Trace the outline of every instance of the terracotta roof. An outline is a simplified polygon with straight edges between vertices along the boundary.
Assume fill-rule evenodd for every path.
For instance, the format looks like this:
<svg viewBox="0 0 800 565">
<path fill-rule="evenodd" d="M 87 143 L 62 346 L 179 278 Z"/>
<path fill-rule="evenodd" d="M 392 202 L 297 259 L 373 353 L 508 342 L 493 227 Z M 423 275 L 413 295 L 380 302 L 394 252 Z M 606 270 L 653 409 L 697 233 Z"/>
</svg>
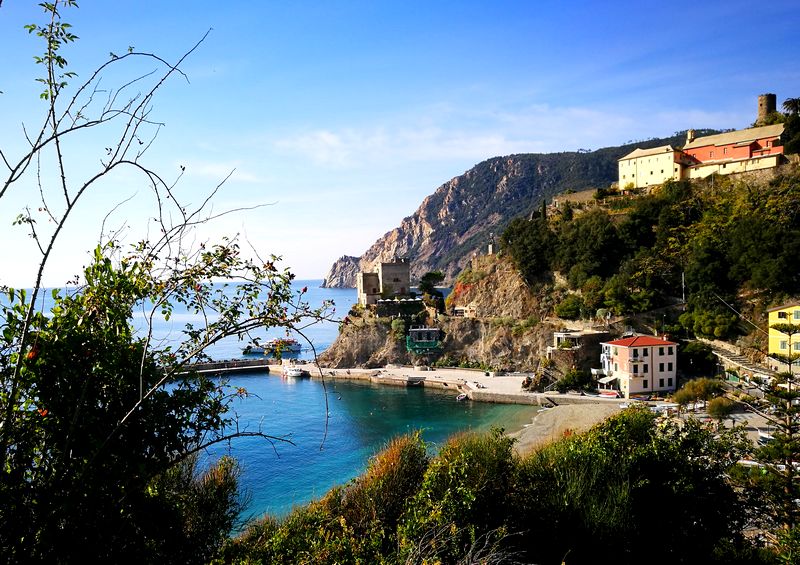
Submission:
<svg viewBox="0 0 800 565">
<path fill-rule="evenodd" d="M 654 346 L 677 345 L 677 343 L 658 338 L 651 336 L 634 336 L 608 342 L 605 342 L 610 345 L 626 347 L 639 347 Z"/>
<path fill-rule="evenodd" d="M 683 146 L 684 151 L 701 147 L 712 145 L 718 146 L 732 144 L 738 144 L 762 138 L 780 136 L 783 132 L 784 128 L 784 124 L 776 124 L 772 125 L 745 129 L 697 138 Z"/>
<path fill-rule="evenodd" d="M 781 310 L 786 309 L 792 307 L 800 306 L 800 301 L 794 301 L 785 304 L 767 309 L 766 312 L 772 312 Z"/>
<path fill-rule="evenodd" d="M 626 155 L 617 160 L 624 160 L 646 156 L 653 155 L 661 154 L 669 152 L 675 152 L 680 151 L 667 144 L 666 146 L 662 146 L 648 149 L 644 149 L 638 148 Z"/>
</svg>

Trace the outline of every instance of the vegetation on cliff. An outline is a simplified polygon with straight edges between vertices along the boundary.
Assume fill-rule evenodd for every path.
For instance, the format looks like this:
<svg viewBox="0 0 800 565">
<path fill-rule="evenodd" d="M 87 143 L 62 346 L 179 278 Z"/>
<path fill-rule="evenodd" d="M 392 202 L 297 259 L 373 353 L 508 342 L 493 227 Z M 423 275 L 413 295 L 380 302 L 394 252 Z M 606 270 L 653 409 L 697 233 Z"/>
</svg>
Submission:
<svg viewBox="0 0 800 565">
<path fill-rule="evenodd" d="M 612 202 L 577 215 L 570 207 L 552 217 L 515 218 L 500 239 L 527 282 L 534 287 L 550 280 L 554 270 L 562 273 L 576 294 L 561 309 L 572 316 L 592 318 L 601 307 L 620 315 L 642 312 L 680 300 L 684 282 L 688 308 L 679 321 L 686 329 L 700 336 L 724 338 L 738 333 L 738 318 L 728 305 L 750 311 L 754 304 L 769 305 L 800 293 L 800 277 L 796 262 L 800 247 L 800 171 L 795 167 L 787 167 L 771 180 L 717 176 L 701 181 L 668 182 L 649 195 L 623 201 L 621 207 Z"/>
</svg>

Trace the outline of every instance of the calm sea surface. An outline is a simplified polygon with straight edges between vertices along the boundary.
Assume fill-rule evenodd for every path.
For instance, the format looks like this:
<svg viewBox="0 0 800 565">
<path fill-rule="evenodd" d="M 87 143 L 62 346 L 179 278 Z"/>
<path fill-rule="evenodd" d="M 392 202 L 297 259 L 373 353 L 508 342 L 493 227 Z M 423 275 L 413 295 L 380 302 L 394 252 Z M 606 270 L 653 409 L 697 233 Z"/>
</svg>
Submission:
<svg viewBox="0 0 800 565">
<path fill-rule="evenodd" d="M 434 450 L 453 433 L 469 429 L 483 431 L 495 426 L 516 429 L 529 422 L 535 411 L 533 407 L 456 401 L 452 393 L 412 388 L 381 386 L 357 382 L 336 382 L 305 379 L 283 379 L 278 376 L 258 373 L 231 377 L 227 383 L 232 387 L 244 387 L 250 396 L 235 402 L 233 412 L 241 430 L 257 430 L 288 441 L 240 438 L 229 444 L 212 446 L 205 455 L 211 460 L 227 453 L 237 458 L 243 468 L 242 484 L 251 501 L 244 516 L 256 516 L 266 513 L 283 517 L 295 506 L 323 496 L 331 487 L 346 483 L 364 470 L 370 457 L 395 436 L 418 430 Z M 306 298 L 313 307 L 330 298 L 335 302 L 337 316 L 344 317 L 357 298 L 354 289 L 320 289 L 321 280 L 294 281 L 295 290 L 308 287 Z M 158 320 L 154 327 L 154 337 L 164 343 L 174 343 L 181 338 L 181 330 L 186 322 L 199 323 L 199 319 L 185 312 L 175 312 L 169 322 Z M 319 353 L 331 345 L 338 334 L 338 325 L 332 321 L 310 327 L 304 332 Z M 214 345 L 208 352 L 213 359 L 239 358 L 244 344 L 233 337 Z M 255 335 L 262 338 L 285 337 L 285 330 L 267 329 Z M 135 315 L 134 325 L 142 325 L 143 315 Z M 310 350 L 304 349 L 300 358 L 311 358 Z"/>
</svg>

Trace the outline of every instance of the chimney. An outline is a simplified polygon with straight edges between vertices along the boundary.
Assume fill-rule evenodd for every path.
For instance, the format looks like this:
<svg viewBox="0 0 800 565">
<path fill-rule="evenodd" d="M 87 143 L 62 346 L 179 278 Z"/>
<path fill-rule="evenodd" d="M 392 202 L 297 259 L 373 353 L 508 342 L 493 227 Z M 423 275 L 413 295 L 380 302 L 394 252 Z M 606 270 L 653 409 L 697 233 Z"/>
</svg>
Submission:
<svg viewBox="0 0 800 565">
<path fill-rule="evenodd" d="M 688 129 L 687 132 L 687 136 L 686 143 L 687 145 L 693 141 L 694 141 L 695 137 L 695 130 L 693 129 Z"/>
</svg>

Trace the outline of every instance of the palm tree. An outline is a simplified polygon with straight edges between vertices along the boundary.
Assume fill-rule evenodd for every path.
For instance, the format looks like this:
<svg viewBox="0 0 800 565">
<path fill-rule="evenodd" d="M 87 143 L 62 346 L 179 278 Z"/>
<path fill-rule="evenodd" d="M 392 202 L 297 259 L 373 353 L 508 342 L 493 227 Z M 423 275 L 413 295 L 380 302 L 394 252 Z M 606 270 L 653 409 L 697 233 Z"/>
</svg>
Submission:
<svg viewBox="0 0 800 565">
<path fill-rule="evenodd" d="M 787 114 L 792 115 L 800 114 L 800 98 L 787 98 L 783 103 L 783 109 Z"/>
</svg>

